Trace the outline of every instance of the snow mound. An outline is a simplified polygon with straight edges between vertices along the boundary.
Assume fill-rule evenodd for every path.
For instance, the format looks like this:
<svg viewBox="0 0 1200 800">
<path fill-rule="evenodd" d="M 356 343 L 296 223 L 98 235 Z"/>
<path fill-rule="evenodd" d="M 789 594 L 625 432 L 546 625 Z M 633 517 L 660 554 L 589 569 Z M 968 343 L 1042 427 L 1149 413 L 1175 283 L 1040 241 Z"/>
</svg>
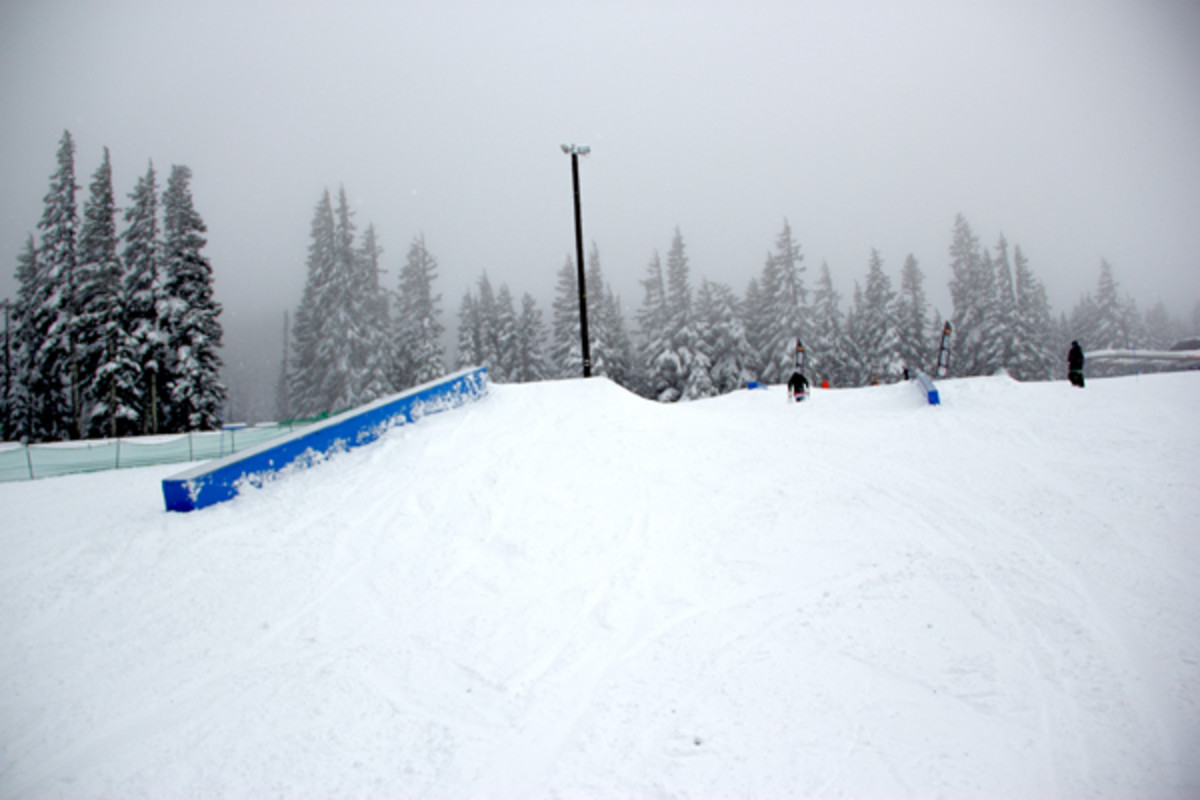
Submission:
<svg viewBox="0 0 1200 800">
<path fill-rule="evenodd" d="M 166 515 L 156 491 L 173 466 L 0 485 L 0 721 L 0 795 L 37 798 L 134 796 L 713 797 L 756 796 L 1175 797 L 1200 796 L 1200 478 L 1197 374 L 1094 380 L 1082 392 L 1063 383 L 1020 384 L 1003 377 L 938 382 L 943 405 L 931 408 L 913 385 L 816 391 L 797 407 L 779 386 L 669 407 L 643 400 L 602 379 L 492 386 L 487 400 L 389 432 L 380 441 L 196 514 Z"/>
</svg>

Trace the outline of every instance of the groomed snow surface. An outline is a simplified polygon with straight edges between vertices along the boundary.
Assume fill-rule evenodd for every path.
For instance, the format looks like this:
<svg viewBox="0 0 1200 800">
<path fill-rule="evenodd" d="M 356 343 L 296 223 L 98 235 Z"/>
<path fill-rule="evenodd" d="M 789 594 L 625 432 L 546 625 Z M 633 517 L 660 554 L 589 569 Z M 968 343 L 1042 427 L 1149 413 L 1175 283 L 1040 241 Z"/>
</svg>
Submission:
<svg viewBox="0 0 1200 800">
<path fill-rule="evenodd" d="M 199 513 L 166 514 L 159 485 L 178 465 L 0 485 L 0 796 L 44 798 L 337 797 L 510 798 L 667 798 L 780 797 L 1197 798 L 1200 787 L 1200 373 L 1046 384 L 1019 384 L 1003 377 L 940 382 L 942 407 L 929 407 L 916 385 L 816 391 L 804 406 L 789 405 L 779 386 L 669 407 L 638 399 L 603 379 L 492 387 L 486 400 L 390 432 L 383 440 Z"/>
</svg>

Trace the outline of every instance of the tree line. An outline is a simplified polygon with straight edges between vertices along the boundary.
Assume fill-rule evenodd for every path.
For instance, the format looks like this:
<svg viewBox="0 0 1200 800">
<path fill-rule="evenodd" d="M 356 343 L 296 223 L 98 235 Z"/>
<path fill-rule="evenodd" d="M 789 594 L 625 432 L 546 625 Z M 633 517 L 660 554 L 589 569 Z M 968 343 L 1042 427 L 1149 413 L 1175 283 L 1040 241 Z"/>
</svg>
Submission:
<svg viewBox="0 0 1200 800">
<path fill-rule="evenodd" d="M 866 273 L 844 303 L 824 262 L 810 288 L 803 252 L 786 220 L 759 274 L 752 278 L 741 298 L 728 285 L 703 279 L 694 287 L 683 235 L 677 228 L 664 263 L 656 251 L 642 277 L 643 300 L 635 315 L 636 332 L 629 334 L 618 299 L 603 281 L 598 249 L 592 244 L 586 273 L 592 370 L 646 397 L 665 402 L 715 396 L 752 382 L 783 383 L 791 372 L 796 337 L 806 343 L 808 377 L 818 383 L 847 387 L 898 381 L 908 369 L 933 372 L 944 322 L 951 322 L 951 375 L 960 376 L 992 375 L 1001 369 L 1020 381 L 1050 380 L 1063 374 L 1068 342 L 1079 338 L 1090 349 L 1164 349 L 1189 332 L 1188 326 L 1171 318 L 1161 301 L 1143 316 L 1132 298 L 1120 293 L 1110 265 L 1104 260 L 1096 293 L 1083 296 L 1071 314 L 1054 315 L 1045 290 L 1019 245 L 1011 248 L 1002 234 L 993 248 L 985 248 L 962 215 L 955 219 L 950 248 L 952 314 L 947 320 L 927 301 L 924 273 L 912 253 L 905 258 L 895 285 L 877 249 L 870 252 Z M 486 363 L 495 380 L 521 381 L 580 375 L 579 315 L 574 264 L 569 256 L 558 276 L 549 338 L 543 338 L 539 312 L 528 294 L 517 317 L 506 285 L 494 294 L 486 273 L 464 298 L 459 315 L 459 364 Z M 1200 303 L 1196 304 L 1189 330 L 1200 332 Z M 1099 369 L 1109 375 L 1136 368 L 1113 364 Z"/>
<path fill-rule="evenodd" d="M 642 302 L 628 323 L 619 298 L 605 281 L 598 246 L 591 244 L 585 269 L 592 371 L 644 396 L 666 402 L 716 396 L 752 382 L 782 383 L 792 371 L 795 338 L 805 341 L 810 379 L 844 387 L 898 381 L 906 371 L 933 371 L 944 323 L 951 323 L 951 375 L 991 375 L 1002 369 L 1023 382 L 1060 377 L 1069 341 L 1083 339 L 1089 349 L 1167 347 L 1189 328 L 1170 318 L 1161 302 L 1143 317 L 1132 298 L 1120 294 L 1109 263 L 1102 262 L 1097 292 L 1083 296 L 1071 314 L 1055 317 L 1044 288 L 1019 245 L 1011 247 L 1003 235 L 988 249 L 961 215 L 955 219 L 949 250 L 951 314 L 947 320 L 927 301 L 924 273 L 914 255 L 906 256 L 895 284 L 878 250 L 871 250 L 865 275 L 844 303 L 824 262 L 810 287 L 803 252 L 786 220 L 760 270 L 740 297 L 729 285 L 704 279 L 694 286 L 684 236 L 676 229 L 664 261 L 656 251 L 644 270 Z M 279 394 L 280 415 L 311 415 L 350 407 L 437 377 L 444 372 L 440 296 L 432 290 L 438 267 L 420 235 L 413 240 L 394 290 L 380 283 L 379 248 L 372 224 L 359 243 L 343 189 L 335 207 L 326 191 L 314 212 L 305 291 L 285 350 Z M 549 322 L 529 292 L 516 300 L 506 283 L 495 287 L 486 270 L 461 299 L 457 315 L 457 366 L 486 365 L 493 382 L 526 382 L 578 376 L 582 371 L 578 290 L 574 260 L 569 254 L 558 273 Z M 1200 302 L 1190 327 L 1200 331 Z"/>
<path fill-rule="evenodd" d="M 131 192 L 119 233 L 108 149 L 95 173 L 81 215 L 77 207 L 73 141 L 64 131 L 36 239 L 31 234 L 17 262 L 18 297 L 5 305 L 3 438 L 41 441 L 210 429 L 220 425 L 226 390 L 220 381 L 221 307 L 213 299 L 211 266 L 203 254 L 205 225 L 192 204 L 189 168 L 175 165 L 160 196 L 153 163 Z M 754 381 L 779 383 L 788 379 L 796 337 L 806 342 L 809 379 L 839 387 L 896 381 L 908 370 L 932 370 L 944 318 L 926 299 L 924 274 L 914 255 L 906 256 L 895 284 L 878 250 L 871 250 L 865 274 L 843 301 L 824 262 L 811 283 L 802 249 L 786 219 L 761 268 L 739 296 L 730 285 L 702 279 L 695 285 L 683 235 L 676 229 L 664 261 L 656 250 L 644 269 L 642 302 L 628 323 L 619 298 L 604 279 L 599 249 L 593 242 L 585 265 L 592 372 L 662 403 L 724 394 Z M 434 290 L 439 264 L 418 234 L 392 287 L 383 284 L 379 239 L 372 223 L 360 235 L 343 188 L 335 201 L 325 190 L 312 215 L 305 287 L 299 306 L 287 319 L 277 395 L 279 418 L 317 415 L 352 407 L 439 377 L 446 371 L 440 294 Z M 1110 265 L 1103 260 L 1096 290 L 1057 318 L 1022 249 L 1001 237 L 986 248 L 961 214 L 954 222 L 949 250 L 953 376 L 988 375 L 1002 369 L 1021 381 L 1058 377 L 1068 342 L 1079 338 L 1088 350 L 1162 348 L 1189 333 L 1200 333 L 1200 302 L 1189 325 L 1172 319 L 1161 302 L 1144 314 L 1119 288 Z M 580 375 L 582 368 L 578 290 L 572 256 L 558 270 L 549 322 L 530 293 L 516 300 L 505 283 L 495 289 L 486 271 L 463 297 L 458 310 L 457 365 L 485 364 L 496 382 L 525 382 Z"/>
<path fill-rule="evenodd" d="M 69 131 L 63 132 L 36 240 L 31 232 L 18 258 L 16 299 L 5 303 L 4 380 L 0 411 L 4 439 L 34 442 L 213 429 L 220 425 L 226 390 L 220 381 L 221 307 L 213 298 L 211 265 L 203 254 L 206 227 L 192 200 L 189 167 L 173 165 L 161 196 L 152 162 L 129 196 L 119 233 L 109 150 L 105 148 L 80 214 L 75 173 L 75 146 Z"/>
</svg>

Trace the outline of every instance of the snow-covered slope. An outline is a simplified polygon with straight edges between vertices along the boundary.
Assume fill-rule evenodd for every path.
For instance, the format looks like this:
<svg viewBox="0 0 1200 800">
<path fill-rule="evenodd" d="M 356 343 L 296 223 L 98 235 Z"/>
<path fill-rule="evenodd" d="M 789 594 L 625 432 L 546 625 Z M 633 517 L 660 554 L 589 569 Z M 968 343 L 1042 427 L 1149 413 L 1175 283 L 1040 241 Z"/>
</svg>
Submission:
<svg viewBox="0 0 1200 800">
<path fill-rule="evenodd" d="M 809 404 L 789 406 L 780 388 L 667 407 L 643 401 L 602 380 L 492 387 L 488 400 L 390 433 L 381 441 L 222 505 L 184 516 L 164 513 L 158 482 L 177 466 L 0 484 L 0 797 L 933 797 L 1198 797 L 1200 784 L 1200 373 L 1091 381 L 1086 390 L 992 378 L 943 382 L 937 409 L 912 385 L 815 392 Z"/>
</svg>

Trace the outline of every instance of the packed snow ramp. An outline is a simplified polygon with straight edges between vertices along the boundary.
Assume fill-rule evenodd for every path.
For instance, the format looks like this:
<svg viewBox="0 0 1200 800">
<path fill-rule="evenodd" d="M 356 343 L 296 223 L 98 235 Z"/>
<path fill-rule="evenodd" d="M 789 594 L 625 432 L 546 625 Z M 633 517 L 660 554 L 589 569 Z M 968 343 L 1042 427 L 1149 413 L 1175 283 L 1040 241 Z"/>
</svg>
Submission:
<svg viewBox="0 0 1200 800">
<path fill-rule="evenodd" d="M 413 422 L 428 414 L 456 407 L 483 397 L 487 391 L 487 373 L 485 367 L 466 369 L 435 382 L 431 382 L 385 398 L 256 448 L 199 465 L 162 481 L 164 499 L 168 511 L 191 511 L 233 498 L 244 485 L 258 486 L 272 479 L 285 469 L 305 468 L 323 460 L 332 454 L 370 443 L 391 428 Z"/>
</svg>

